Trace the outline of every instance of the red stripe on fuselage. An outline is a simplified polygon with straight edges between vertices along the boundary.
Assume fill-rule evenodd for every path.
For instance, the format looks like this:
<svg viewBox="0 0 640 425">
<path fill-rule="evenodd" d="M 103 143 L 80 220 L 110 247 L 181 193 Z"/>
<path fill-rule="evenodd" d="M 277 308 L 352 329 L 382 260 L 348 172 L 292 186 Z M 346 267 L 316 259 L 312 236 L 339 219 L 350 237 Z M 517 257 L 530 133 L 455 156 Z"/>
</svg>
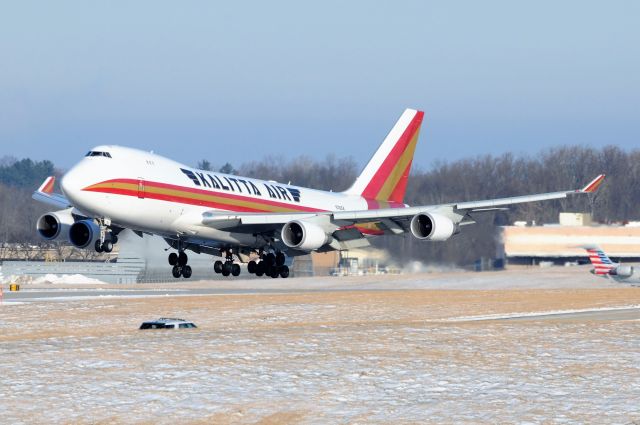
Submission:
<svg viewBox="0 0 640 425">
<path fill-rule="evenodd" d="M 298 205 L 289 204 L 257 198 L 215 191 L 211 191 L 186 187 L 164 183 L 148 181 L 142 181 L 145 188 L 153 187 L 173 190 L 186 193 L 190 193 L 202 195 L 210 195 L 237 201 L 250 202 L 266 206 L 272 206 L 280 208 L 288 209 L 293 212 L 318 212 L 327 211 L 319 209 Z M 172 202 L 194 205 L 204 206 L 238 212 L 271 212 L 267 209 L 253 208 L 245 206 L 222 203 L 209 200 L 204 200 L 172 195 L 153 193 L 145 190 L 144 194 L 144 198 L 161 200 Z M 138 190 L 134 190 L 106 187 L 91 188 L 93 186 L 114 183 L 112 184 L 121 183 L 138 185 L 139 180 L 133 179 L 114 179 L 94 184 L 82 190 L 88 191 L 115 194 L 136 197 L 140 196 Z"/>
</svg>

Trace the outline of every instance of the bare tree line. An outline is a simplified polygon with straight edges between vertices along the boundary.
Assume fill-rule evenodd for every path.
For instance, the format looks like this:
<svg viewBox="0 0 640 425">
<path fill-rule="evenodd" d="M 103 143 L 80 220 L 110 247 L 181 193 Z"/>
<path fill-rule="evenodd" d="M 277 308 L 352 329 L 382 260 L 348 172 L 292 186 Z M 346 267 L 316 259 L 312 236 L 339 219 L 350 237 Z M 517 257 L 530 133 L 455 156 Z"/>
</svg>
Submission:
<svg viewBox="0 0 640 425">
<path fill-rule="evenodd" d="M 37 243 L 42 242 L 36 232 L 35 224 L 37 220 L 41 215 L 50 210 L 50 207 L 37 202 L 31 199 L 31 195 L 37 187 L 30 190 L 6 185 L 0 182 L 0 243 L 14 243 L 18 242 L 23 243 Z"/>
<path fill-rule="evenodd" d="M 436 163 L 427 169 L 414 168 L 409 181 L 405 202 L 411 205 L 427 205 L 496 198 L 581 188 L 602 172 L 608 176 L 597 194 L 560 200 L 518 205 L 505 212 L 476 214 L 474 218 L 477 224 L 464 227 L 460 233 L 447 242 L 420 242 L 410 235 L 376 238 L 373 245 L 386 249 L 401 262 L 414 259 L 430 262 L 448 262 L 462 265 L 469 264 L 482 257 L 489 258 L 495 257 L 498 239 L 497 226 L 510 224 L 519 219 L 540 224 L 558 222 L 559 211 L 590 212 L 596 220 L 606 223 L 640 220 L 640 150 L 626 151 L 612 145 L 597 149 L 575 146 L 565 146 L 544 151 L 533 156 L 518 156 L 508 153 L 497 156 L 490 155 L 449 162 Z M 237 169 L 238 174 L 252 177 L 271 179 L 300 186 L 337 191 L 345 190 L 353 183 L 359 171 L 354 159 L 331 156 L 321 161 L 306 157 L 285 161 L 269 158 L 244 164 Z"/>
<path fill-rule="evenodd" d="M 481 257 L 494 257 L 496 247 L 496 225 L 508 224 L 518 220 L 552 223 L 557 222 L 559 211 L 590 212 L 596 220 L 607 223 L 640 219 L 640 150 L 626 151 L 612 145 L 599 149 L 575 146 L 566 146 L 548 150 L 532 156 L 517 156 L 509 153 L 497 156 L 485 156 L 449 162 L 436 163 L 425 169 L 414 168 L 410 177 L 405 202 L 412 205 L 425 205 L 492 198 L 580 188 L 601 172 L 608 175 L 599 192 L 591 197 L 582 196 L 564 200 L 518 205 L 506 212 L 475 214 L 478 224 L 467 226 L 449 241 L 434 243 L 418 241 L 410 236 L 377 238 L 374 245 L 387 249 L 400 259 L 468 264 Z M 300 186 L 337 191 L 345 190 L 352 184 L 360 170 L 353 159 L 330 156 L 321 161 L 307 156 L 287 161 L 271 158 L 245 163 L 236 169 L 229 164 L 223 165 L 224 171 L 257 178 L 268 179 Z M 18 188 L 0 182 L 0 242 L 14 242 L 33 243 L 41 242 L 35 231 L 37 217 L 50 209 L 30 199 L 34 188 Z M 211 167 L 207 160 L 200 163 Z"/>
<path fill-rule="evenodd" d="M 382 238 L 374 244 L 385 248 L 398 257 L 405 259 L 417 259 L 429 262 L 449 262 L 462 265 L 469 264 L 482 257 L 491 258 L 495 256 L 498 234 L 496 225 L 506 225 L 518 220 L 540 223 L 557 223 L 559 213 L 563 211 L 592 213 L 595 220 L 605 223 L 630 221 L 640 219 L 640 150 L 626 152 L 614 146 L 608 146 L 599 150 L 576 146 L 569 146 L 551 149 L 534 156 L 515 156 L 509 153 L 498 156 L 487 156 L 434 165 L 428 170 L 414 170 L 408 184 L 406 203 L 414 205 L 424 205 L 494 198 L 581 188 L 598 174 L 604 173 L 608 176 L 596 195 L 575 197 L 561 200 L 516 205 L 506 212 L 474 214 L 477 225 L 465 226 L 460 233 L 445 243 L 432 243 L 419 241 L 406 234 L 403 238 Z"/>
</svg>

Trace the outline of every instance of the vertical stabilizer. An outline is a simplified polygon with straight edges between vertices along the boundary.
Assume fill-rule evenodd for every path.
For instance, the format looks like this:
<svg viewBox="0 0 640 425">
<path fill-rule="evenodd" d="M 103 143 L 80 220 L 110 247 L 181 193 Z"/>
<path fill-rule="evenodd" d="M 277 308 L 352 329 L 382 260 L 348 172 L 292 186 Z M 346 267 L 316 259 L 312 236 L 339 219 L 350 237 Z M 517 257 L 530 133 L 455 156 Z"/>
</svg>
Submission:
<svg viewBox="0 0 640 425">
<path fill-rule="evenodd" d="M 591 262 L 594 267 L 593 273 L 597 275 L 609 275 L 611 271 L 616 268 L 617 264 L 611 261 L 610 259 L 602 249 L 596 246 L 584 246 L 589 256 Z"/>
<path fill-rule="evenodd" d="M 425 112 L 410 109 L 406 109 L 394 126 L 355 182 L 345 193 L 352 195 L 360 195 L 370 200 L 394 203 L 403 203 L 406 187 L 423 117 Z"/>
</svg>

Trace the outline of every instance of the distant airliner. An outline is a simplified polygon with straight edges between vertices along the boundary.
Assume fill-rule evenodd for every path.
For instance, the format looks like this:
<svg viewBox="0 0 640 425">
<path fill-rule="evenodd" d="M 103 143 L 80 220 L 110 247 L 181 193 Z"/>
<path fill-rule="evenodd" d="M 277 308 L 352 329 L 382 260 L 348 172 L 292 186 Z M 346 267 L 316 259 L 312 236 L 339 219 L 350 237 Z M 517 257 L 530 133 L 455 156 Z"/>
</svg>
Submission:
<svg viewBox="0 0 640 425">
<path fill-rule="evenodd" d="M 34 199 L 58 206 L 61 210 L 45 214 L 37 221 L 37 230 L 46 240 L 65 239 L 75 246 L 110 252 L 123 229 L 130 228 L 140 236 L 144 233 L 161 235 L 174 250 L 168 258 L 174 276 L 189 278 L 192 273 L 185 250 L 225 257 L 226 262 L 216 261 L 213 270 L 226 276 L 240 274 L 240 267 L 235 261 L 248 262 L 247 270 L 259 276 L 288 277 L 287 258 L 315 251 L 343 250 L 370 246 L 370 236 L 410 234 L 421 240 L 445 241 L 458 232 L 463 225 L 475 223 L 471 214 L 504 209 L 513 204 L 562 198 L 595 191 L 605 176 L 600 175 L 582 189 L 490 200 L 410 207 L 402 203 L 424 113 L 407 108 L 352 186 L 346 191 L 337 193 L 310 189 L 279 183 L 195 169 L 155 154 L 119 146 L 98 146 L 89 151 L 83 159 L 63 176 L 61 183 L 63 195 L 53 193 L 54 177 L 49 177 L 33 195 Z"/>
<path fill-rule="evenodd" d="M 640 283 L 640 272 L 631 266 L 613 262 L 600 247 L 593 245 L 581 247 L 585 249 L 594 268 L 591 273 L 599 276 L 612 279 L 617 282 L 623 283 L 636 284 Z"/>
</svg>

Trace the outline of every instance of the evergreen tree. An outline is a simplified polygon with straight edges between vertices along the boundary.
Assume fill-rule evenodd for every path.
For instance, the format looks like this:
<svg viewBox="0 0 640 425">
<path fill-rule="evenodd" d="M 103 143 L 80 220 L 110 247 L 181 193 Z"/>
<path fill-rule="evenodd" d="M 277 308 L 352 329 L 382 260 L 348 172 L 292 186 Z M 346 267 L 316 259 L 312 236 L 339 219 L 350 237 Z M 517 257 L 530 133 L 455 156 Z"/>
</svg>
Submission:
<svg viewBox="0 0 640 425">
<path fill-rule="evenodd" d="M 0 183 L 18 188 L 33 189 L 37 188 L 44 180 L 48 176 L 54 175 L 55 172 L 53 163 L 47 160 L 39 161 L 35 162 L 30 159 L 27 158 L 10 163 L 7 165 L 0 166 Z"/>
</svg>

